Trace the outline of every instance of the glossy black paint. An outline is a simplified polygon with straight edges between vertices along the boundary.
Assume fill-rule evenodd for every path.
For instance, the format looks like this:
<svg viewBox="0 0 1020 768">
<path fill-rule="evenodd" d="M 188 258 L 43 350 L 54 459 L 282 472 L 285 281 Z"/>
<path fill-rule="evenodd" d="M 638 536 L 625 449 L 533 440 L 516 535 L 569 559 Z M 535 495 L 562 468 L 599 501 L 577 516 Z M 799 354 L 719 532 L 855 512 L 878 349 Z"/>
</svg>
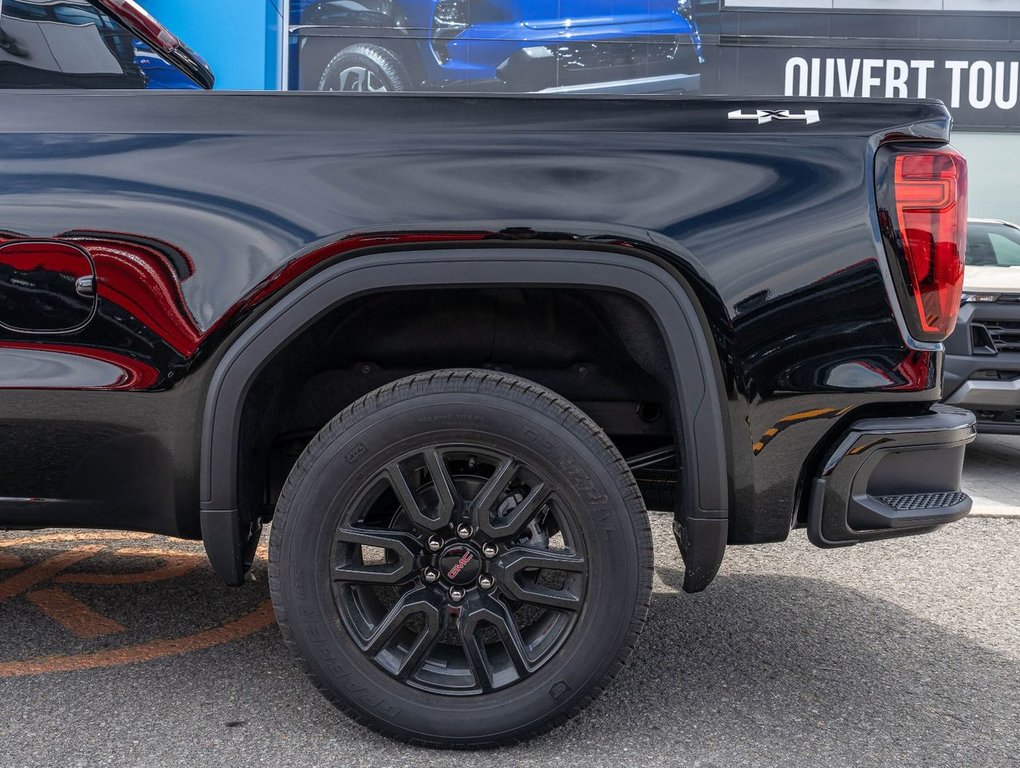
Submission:
<svg viewBox="0 0 1020 768">
<path fill-rule="evenodd" d="M 26 88 L 137 89 L 171 87 L 212 88 L 215 78 L 202 59 L 139 7 L 111 0 L 4 0 L 0 14 L 0 89 Z"/>
<path fill-rule="evenodd" d="M 37 0 L 5 0 L 0 18 L 0 86 L 7 88 L 116 88 L 137 89 L 146 87 L 146 76 L 136 63 L 132 34 L 107 13 L 84 0 L 42 3 Z"/>
<path fill-rule="evenodd" d="M 919 414 L 939 398 L 940 348 L 908 339 L 879 237 L 874 194 L 874 151 L 885 140 L 946 142 L 950 119 L 941 104 L 653 98 L 369 97 L 306 94 L 6 93 L 0 124 L 0 228 L 19 238 L 54 238 L 82 244 L 95 256 L 99 278 L 97 318 L 72 336 L 33 338 L 9 331 L 0 332 L 0 426 L 0 522 L 19 525 L 86 524 L 198 535 L 199 435 L 207 386 L 227 342 L 294 284 L 328 263 L 358 255 L 432 245 L 464 248 L 543 247 L 609 250 L 664 265 L 688 282 L 709 322 L 729 431 L 731 541 L 780 540 L 801 511 L 802 489 L 832 441 L 850 421 L 880 413 Z M 730 111 L 760 108 L 820 109 L 820 124 L 727 120 Z"/>
</svg>

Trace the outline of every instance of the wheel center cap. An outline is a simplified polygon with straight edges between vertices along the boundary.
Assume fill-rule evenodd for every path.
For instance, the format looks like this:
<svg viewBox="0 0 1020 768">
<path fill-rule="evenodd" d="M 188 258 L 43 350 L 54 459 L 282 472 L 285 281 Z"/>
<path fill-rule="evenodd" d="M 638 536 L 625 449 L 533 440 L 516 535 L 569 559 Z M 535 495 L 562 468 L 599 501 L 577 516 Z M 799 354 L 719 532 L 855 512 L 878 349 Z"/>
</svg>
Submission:
<svg viewBox="0 0 1020 768">
<path fill-rule="evenodd" d="M 457 544 L 447 548 L 441 555 L 439 566 L 442 576 L 447 582 L 457 585 L 465 585 L 476 581 L 481 570 L 481 561 L 479 553 L 471 547 L 461 544 Z"/>
</svg>

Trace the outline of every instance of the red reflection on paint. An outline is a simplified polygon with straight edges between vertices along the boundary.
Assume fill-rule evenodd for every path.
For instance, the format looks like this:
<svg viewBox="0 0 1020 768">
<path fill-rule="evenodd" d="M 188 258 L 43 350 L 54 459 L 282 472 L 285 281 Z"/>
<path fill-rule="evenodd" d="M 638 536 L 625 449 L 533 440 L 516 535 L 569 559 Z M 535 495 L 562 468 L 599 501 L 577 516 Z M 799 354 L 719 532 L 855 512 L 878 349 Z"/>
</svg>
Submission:
<svg viewBox="0 0 1020 768">
<path fill-rule="evenodd" d="M 141 239 L 133 241 L 127 236 L 103 237 L 101 233 L 92 234 L 81 232 L 75 234 L 73 242 L 82 247 L 92 256 L 96 267 L 98 298 L 116 304 L 157 335 L 182 356 L 191 357 L 197 349 L 202 335 L 185 302 L 180 278 L 167 257 L 156 248 Z"/>
<path fill-rule="evenodd" d="M 896 373 L 905 379 L 905 383 L 888 388 L 897 391 L 924 391 L 932 388 L 935 384 L 933 374 L 933 352 L 912 351 L 896 368 Z"/>
<path fill-rule="evenodd" d="M 352 236 L 314 250 L 288 263 L 265 279 L 209 329 L 210 333 L 227 323 L 239 313 L 253 308 L 279 291 L 295 282 L 300 277 L 326 262 L 343 256 L 350 257 L 358 250 L 418 244 L 440 245 L 467 242 L 476 242 L 498 238 L 496 233 L 485 231 L 473 232 L 424 232 L 386 233 Z"/>
<path fill-rule="evenodd" d="M 293 282 L 296 278 L 328 260 L 363 248 L 377 248 L 392 245 L 429 244 L 437 244 L 480 241 L 496 237 L 492 232 L 411 232 L 409 233 L 387 233 L 372 235 L 350 237 L 312 251 L 289 263 L 269 276 L 244 299 L 243 305 L 247 307 L 254 306 L 283 287 Z"/>
<path fill-rule="evenodd" d="M 154 386 L 159 379 L 159 372 L 150 366 L 131 357 L 105 349 L 43 342 L 25 342 L 3 341 L 0 345 L 0 349 L 17 349 L 59 355 L 66 355 L 98 361 L 119 368 L 117 380 L 97 388 L 105 390 L 143 390 Z M 44 387 L 32 387 L 35 389 Z"/>
<path fill-rule="evenodd" d="M 4 264 L 19 272 L 30 273 L 39 271 L 57 273 L 75 276 L 92 275 L 92 269 L 85 252 L 75 246 L 55 241 L 9 242 L 0 243 L 0 259 Z"/>
<path fill-rule="evenodd" d="M 286 264 L 263 280 L 203 334 L 184 299 L 182 281 L 195 274 L 195 265 L 186 253 L 163 241 L 133 234 L 82 230 L 67 232 L 54 239 L 82 248 L 92 259 L 95 267 L 97 297 L 100 301 L 117 306 L 133 321 L 141 324 L 168 344 L 183 358 L 193 358 L 201 345 L 216 330 L 226 326 L 240 314 L 266 301 L 325 263 L 355 256 L 364 251 L 423 244 L 439 246 L 496 239 L 501 235 L 488 231 L 379 233 L 351 236 L 311 251 Z M 76 355 L 117 366 L 123 373 L 119 380 L 103 389 L 134 390 L 152 388 L 160 379 L 160 372 L 148 365 L 106 349 L 72 345 L 8 342 L 0 342 L 0 347 L 39 350 L 60 354 Z M 0 232 L 0 243 L 33 238 L 10 232 Z"/>
</svg>

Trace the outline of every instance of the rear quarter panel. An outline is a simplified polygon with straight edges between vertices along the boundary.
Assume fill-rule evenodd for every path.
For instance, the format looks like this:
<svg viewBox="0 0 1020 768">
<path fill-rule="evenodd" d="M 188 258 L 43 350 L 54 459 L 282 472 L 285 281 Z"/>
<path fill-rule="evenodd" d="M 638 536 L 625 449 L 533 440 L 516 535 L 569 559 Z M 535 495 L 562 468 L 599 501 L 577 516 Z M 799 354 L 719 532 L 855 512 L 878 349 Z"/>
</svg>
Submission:
<svg viewBox="0 0 1020 768">
<path fill-rule="evenodd" d="M 858 414 L 895 403 L 900 412 L 939 399 L 939 355 L 905 340 L 886 282 L 887 269 L 877 238 L 871 159 L 881 136 L 944 141 L 949 122 L 943 109 L 929 104 L 886 105 L 869 113 L 853 105 L 823 105 L 819 125 L 726 120 L 730 111 L 750 105 L 722 100 L 399 97 L 379 99 L 306 94 L 36 94 L 9 94 L 0 125 L 0 227 L 6 238 L 62 238 L 93 251 L 100 285 L 97 319 L 72 337 L 30 338 L 0 329 L 0 468 L 0 522 L 89 524 L 197 535 L 198 435 L 205 388 L 226 339 L 321 262 L 300 257 L 336 241 L 334 259 L 406 238 L 446 245 L 471 232 L 498 242 L 507 227 L 527 228 L 527 244 L 619 249 L 666 265 L 690 283 L 706 315 L 717 353 L 730 440 L 733 541 L 784 539 L 796 514 L 800 482 L 827 435 Z M 775 99 L 768 105 L 801 110 L 805 104 Z"/>
</svg>

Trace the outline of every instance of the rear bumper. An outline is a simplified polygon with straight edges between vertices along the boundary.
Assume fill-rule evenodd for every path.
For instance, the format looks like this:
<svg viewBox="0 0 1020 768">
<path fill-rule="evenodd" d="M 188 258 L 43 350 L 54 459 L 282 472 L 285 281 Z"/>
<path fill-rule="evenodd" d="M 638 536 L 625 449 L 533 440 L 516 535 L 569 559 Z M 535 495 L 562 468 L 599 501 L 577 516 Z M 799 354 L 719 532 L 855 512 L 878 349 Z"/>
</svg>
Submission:
<svg viewBox="0 0 1020 768">
<path fill-rule="evenodd" d="M 965 448 L 976 436 L 975 416 L 967 410 L 937 405 L 927 415 L 864 420 L 854 424 L 828 457 L 811 490 L 808 524 L 809 539 L 817 546 L 827 548 L 851 545 L 865 541 L 926 532 L 967 516 L 972 506 L 971 499 L 960 490 Z"/>
</svg>

